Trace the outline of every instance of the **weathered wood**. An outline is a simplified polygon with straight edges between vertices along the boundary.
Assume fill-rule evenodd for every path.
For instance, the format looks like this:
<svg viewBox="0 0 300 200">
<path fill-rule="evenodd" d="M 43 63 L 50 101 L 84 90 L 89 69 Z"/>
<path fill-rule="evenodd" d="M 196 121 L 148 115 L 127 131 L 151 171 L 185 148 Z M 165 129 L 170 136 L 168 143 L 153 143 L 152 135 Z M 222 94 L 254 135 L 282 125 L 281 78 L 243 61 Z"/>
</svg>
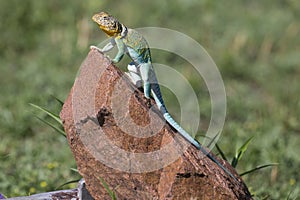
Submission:
<svg viewBox="0 0 300 200">
<path fill-rule="evenodd" d="M 8 200 L 77 200 L 77 189 L 72 189 L 68 190 L 63 190 L 50 192 L 46 193 L 42 193 L 29 196 L 20 197 L 16 197 L 7 199 Z"/>
<path fill-rule="evenodd" d="M 15 197 L 6 199 L 9 200 L 94 200 L 93 198 L 87 190 L 85 186 L 85 182 L 82 178 L 82 180 L 80 180 L 78 184 L 78 188 L 66 190 L 61 190 L 36 194 L 28 196 L 20 197 Z"/>
<path fill-rule="evenodd" d="M 77 164 L 79 172 L 85 179 L 88 190 L 95 199 L 110 199 L 109 193 L 103 186 L 103 180 L 116 195 L 118 199 L 225 199 L 252 199 L 246 186 L 232 167 L 225 161 L 216 158 L 237 177 L 239 181 L 234 180 L 208 158 L 203 155 L 194 147 L 187 142 L 163 120 L 158 110 L 154 109 L 153 113 L 149 114 L 149 103 L 144 98 L 142 93 L 131 84 L 120 70 L 116 67 L 102 54 L 95 50 L 91 50 L 83 64 L 80 72 L 64 105 L 60 116 L 63 122 L 69 143 Z M 151 106 L 156 103 L 152 99 Z M 158 152 L 163 154 L 155 154 Z"/>
<path fill-rule="evenodd" d="M 94 200 L 89 193 L 86 188 L 85 182 L 82 178 L 82 180 L 80 180 L 78 184 L 78 188 L 66 190 L 62 190 L 49 192 L 37 194 L 29 196 L 17 197 L 9 198 L 6 200 Z"/>
</svg>

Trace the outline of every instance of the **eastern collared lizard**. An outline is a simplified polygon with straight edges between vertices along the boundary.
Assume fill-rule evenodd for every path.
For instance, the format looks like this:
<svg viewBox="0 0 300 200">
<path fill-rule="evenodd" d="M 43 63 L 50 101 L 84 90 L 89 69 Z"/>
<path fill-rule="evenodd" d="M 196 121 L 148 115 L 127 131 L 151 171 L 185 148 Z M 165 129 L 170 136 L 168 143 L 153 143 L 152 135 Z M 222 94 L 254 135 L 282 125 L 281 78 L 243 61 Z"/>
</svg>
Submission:
<svg viewBox="0 0 300 200">
<path fill-rule="evenodd" d="M 101 52 L 105 53 L 109 51 L 116 45 L 118 49 L 118 52 L 114 59 L 112 59 L 112 63 L 118 63 L 123 57 L 126 52 L 133 61 L 128 65 L 128 74 L 132 82 L 137 85 L 143 83 L 144 95 L 147 99 L 150 99 L 150 92 L 151 92 L 159 109 L 163 115 L 166 121 L 174 128 L 188 141 L 192 144 L 214 162 L 221 168 L 229 175 L 236 180 L 235 176 L 218 161 L 207 152 L 202 146 L 202 145 L 193 138 L 171 117 L 166 108 L 161 94 L 159 85 L 152 65 L 149 45 L 143 36 L 139 33 L 133 29 L 128 28 L 112 16 L 105 12 L 100 12 L 92 17 L 93 21 L 97 23 L 100 29 L 105 32 L 108 36 L 112 38 L 110 42 L 101 49 L 95 46 L 91 46 L 92 49 L 96 49 Z"/>
</svg>

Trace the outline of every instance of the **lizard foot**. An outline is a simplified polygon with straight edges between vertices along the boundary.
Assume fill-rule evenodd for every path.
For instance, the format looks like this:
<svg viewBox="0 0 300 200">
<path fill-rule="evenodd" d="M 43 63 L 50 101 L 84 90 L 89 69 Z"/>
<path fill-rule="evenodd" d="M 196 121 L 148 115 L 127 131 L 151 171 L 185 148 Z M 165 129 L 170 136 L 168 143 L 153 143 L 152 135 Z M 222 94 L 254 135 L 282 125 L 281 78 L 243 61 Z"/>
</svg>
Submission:
<svg viewBox="0 0 300 200">
<path fill-rule="evenodd" d="M 146 102 L 147 107 L 150 108 L 151 108 L 152 104 L 151 106 L 151 99 L 150 98 L 146 98 L 147 101 Z"/>
<path fill-rule="evenodd" d="M 102 50 L 96 46 L 92 45 L 90 47 L 91 50 L 96 50 L 102 53 Z"/>
</svg>

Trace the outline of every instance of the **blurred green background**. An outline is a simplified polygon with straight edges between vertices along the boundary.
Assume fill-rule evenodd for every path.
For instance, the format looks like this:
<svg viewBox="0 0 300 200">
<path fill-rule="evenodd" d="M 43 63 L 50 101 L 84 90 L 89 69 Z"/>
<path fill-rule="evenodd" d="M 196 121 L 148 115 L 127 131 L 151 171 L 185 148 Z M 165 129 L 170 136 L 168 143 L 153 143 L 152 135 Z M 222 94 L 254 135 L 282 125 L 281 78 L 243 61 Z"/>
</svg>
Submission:
<svg viewBox="0 0 300 200">
<path fill-rule="evenodd" d="M 55 131 L 35 118 L 35 114 L 47 120 L 47 116 L 37 112 L 28 103 L 33 103 L 47 108 L 58 113 L 60 108 L 51 95 L 63 100 L 67 97 L 79 67 L 89 51 L 89 45 L 103 41 L 106 37 L 91 20 L 91 16 L 98 11 L 108 11 L 130 27 L 138 27 L 155 26 L 173 29 L 184 33 L 195 39 L 207 50 L 218 66 L 223 78 L 227 95 L 227 117 L 221 140 L 218 142 L 228 158 L 233 158 L 236 149 L 253 135 L 253 141 L 236 169 L 241 173 L 262 164 L 279 163 L 277 167 L 267 168 L 243 177 L 255 199 L 297 199 L 300 194 L 300 157 L 299 153 L 300 139 L 300 55 L 300 3 L 296 0 L 233 1 L 191 0 L 179 0 L 165 1 L 157 0 L 147 1 L 133 0 L 129 1 L 61 0 L 38 1 L 32 0 L 0 0 L 1 27 L 0 48 L 0 163 L 0 193 L 10 196 L 25 195 L 54 190 L 59 185 L 80 177 L 69 169 L 77 167 L 64 137 L 59 136 Z M 181 60 L 155 52 L 153 56 L 156 62 L 164 62 L 171 66 L 176 66 L 185 74 L 189 75 L 189 68 L 185 69 Z M 209 97 L 204 95 L 206 100 L 200 99 L 202 121 L 209 121 Z M 165 98 L 171 113 L 176 116 L 175 112 L 177 104 L 172 104 L 172 96 L 165 94 Z M 206 94 L 202 86 L 198 86 L 191 75 L 190 81 L 197 92 Z M 74 183 L 63 188 L 77 187 Z"/>
</svg>

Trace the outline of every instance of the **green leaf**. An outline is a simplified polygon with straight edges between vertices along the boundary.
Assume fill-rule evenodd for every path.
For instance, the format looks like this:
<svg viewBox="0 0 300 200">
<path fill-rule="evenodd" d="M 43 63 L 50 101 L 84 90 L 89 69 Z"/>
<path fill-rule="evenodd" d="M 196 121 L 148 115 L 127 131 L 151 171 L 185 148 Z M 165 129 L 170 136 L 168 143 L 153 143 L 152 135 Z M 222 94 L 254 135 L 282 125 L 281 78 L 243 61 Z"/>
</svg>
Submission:
<svg viewBox="0 0 300 200">
<path fill-rule="evenodd" d="M 117 199 L 115 193 L 110 189 L 108 185 L 105 181 L 103 181 L 105 180 L 100 177 L 98 177 L 104 187 L 109 194 L 111 198 L 111 199 L 116 200 Z"/>
<path fill-rule="evenodd" d="M 242 157 L 246 150 L 247 150 L 248 146 L 254 137 L 253 135 L 252 137 L 251 137 L 240 147 L 236 153 L 235 157 L 233 159 L 231 165 L 235 168 L 237 166 L 238 162 Z"/>
<path fill-rule="evenodd" d="M 245 175 L 256 171 L 264 168 L 274 166 L 276 166 L 280 163 L 272 163 L 270 164 L 269 164 L 258 166 L 248 171 L 241 173 L 240 176 L 244 176 Z"/>
<path fill-rule="evenodd" d="M 60 124 L 62 125 L 62 121 L 60 120 L 59 116 L 53 113 L 46 109 L 41 107 L 34 104 L 29 103 L 30 105 L 47 114 L 56 121 Z"/>
</svg>

